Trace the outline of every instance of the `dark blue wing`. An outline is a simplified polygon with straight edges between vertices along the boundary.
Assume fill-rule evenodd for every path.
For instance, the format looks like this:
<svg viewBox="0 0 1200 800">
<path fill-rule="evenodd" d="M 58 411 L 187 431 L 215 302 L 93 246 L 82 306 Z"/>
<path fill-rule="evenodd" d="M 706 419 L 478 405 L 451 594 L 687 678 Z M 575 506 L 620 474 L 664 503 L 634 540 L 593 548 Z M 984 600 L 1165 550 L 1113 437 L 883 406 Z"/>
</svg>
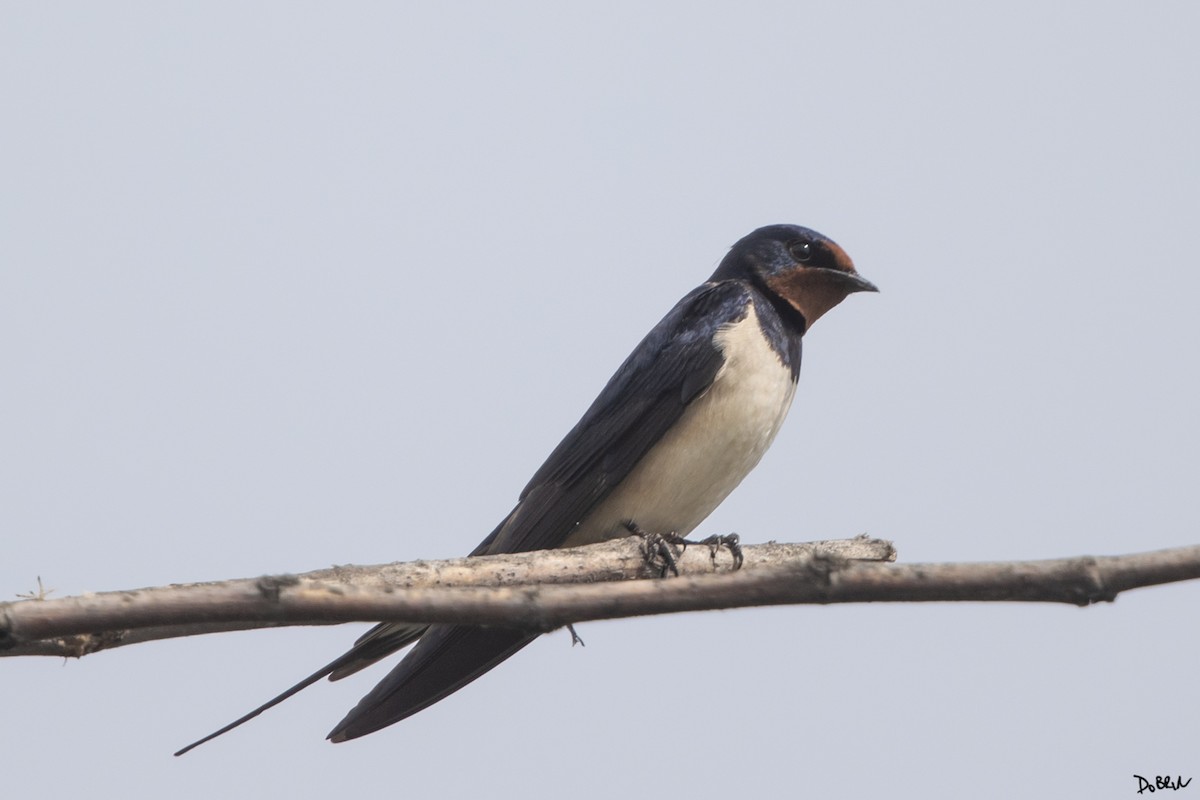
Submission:
<svg viewBox="0 0 1200 800">
<path fill-rule="evenodd" d="M 545 461 L 521 493 L 519 503 L 507 519 L 472 554 L 516 553 L 559 546 L 581 519 L 627 476 L 649 449 L 674 425 L 690 402 L 708 388 L 725 360 L 713 340 L 720 326 L 745 318 L 750 292 L 741 284 L 733 281 L 704 285 L 685 296 L 631 353 L 580 420 Z"/>
<path fill-rule="evenodd" d="M 558 547 L 582 519 L 615 488 L 683 413 L 689 403 L 710 387 L 724 360 L 713 339 L 720 326 L 745 318 L 751 291 L 738 281 L 702 285 L 684 297 L 632 352 L 581 419 L 556 448 L 522 492 L 516 508 L 471 555 L 519 552 Z M 532 641 L 538 634 L 516 629 L 434 625 L 425 633 L 411 652 L 336 726 L 329 738 L 338 741 L 362 736 L 405 718 L 466 685 Z"/>
</svg>

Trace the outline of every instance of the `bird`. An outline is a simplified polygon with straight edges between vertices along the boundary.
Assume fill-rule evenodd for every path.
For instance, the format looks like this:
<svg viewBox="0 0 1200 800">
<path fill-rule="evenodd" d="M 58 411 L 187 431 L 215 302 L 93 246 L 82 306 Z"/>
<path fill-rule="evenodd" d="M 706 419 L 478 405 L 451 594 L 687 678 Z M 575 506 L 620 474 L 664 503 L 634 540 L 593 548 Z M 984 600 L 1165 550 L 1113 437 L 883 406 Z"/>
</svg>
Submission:
<svg viewBox="0 0 1200 800">
<path fill-rule="evenodd" d="M 853 293 L 879 291 L 875 285 L 859 275 L 849 255 L 829 237 L 799 225 L 779 224 L 759 228 L 735 242 L 708 280 L 684 296 L 638 344 L 583 415 L 525 486 L 514 508 L 470 554 L 477 556 L 579 546 L 641 532 L 686 537 L 725 499 L 758 463 L 778 432 L 793 401 L 800 372 L 803 336 L 819 318 Z M 335 744 L 373 733 L 423 710 L 483 675 L 537 638 L 537 631 L 468 625 L 381 623 L 359 638 L 346 653 L 250 713 L 178 751 L 177 756 L 240 725 L 324 677 L 340 680 L 414 642 L 413 648 L 326 736 Z"/>
</svg>

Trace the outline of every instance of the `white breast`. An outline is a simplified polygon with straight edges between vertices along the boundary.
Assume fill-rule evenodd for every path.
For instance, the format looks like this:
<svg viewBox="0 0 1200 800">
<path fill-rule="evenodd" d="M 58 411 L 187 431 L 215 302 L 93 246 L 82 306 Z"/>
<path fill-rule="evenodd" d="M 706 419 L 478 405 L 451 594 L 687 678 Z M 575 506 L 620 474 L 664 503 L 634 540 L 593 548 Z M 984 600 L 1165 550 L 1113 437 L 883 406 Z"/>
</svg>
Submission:
<svg viewBox="0 0 1200 800">
<path fill-rule="evenodd" d="M 762 334 L 753 305 L 743 320 L 724 328 L 714 337 L 726 360 L 709 389 L 692 402 L 668 433 L 567 539 L 565 546 L 577 546 L 628 534 L 623 523 L 631 519 L 647 532 L 688 534 L 708 516 L 758 463 L 780 428 L 797 388 L 790 372 Z"/>
</svg>

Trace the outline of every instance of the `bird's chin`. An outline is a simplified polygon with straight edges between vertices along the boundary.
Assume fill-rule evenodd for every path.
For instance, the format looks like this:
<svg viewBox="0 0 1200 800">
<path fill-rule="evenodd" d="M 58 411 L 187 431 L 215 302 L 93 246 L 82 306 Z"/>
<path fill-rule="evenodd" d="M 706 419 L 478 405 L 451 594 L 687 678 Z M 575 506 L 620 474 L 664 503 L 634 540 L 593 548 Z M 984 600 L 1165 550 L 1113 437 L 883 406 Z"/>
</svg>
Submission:
<svg viewBox="0 0 1200 800">
<path fill-rule="evenodd" d="M 825 269 L 799 269 L 767 279 L 768 286 L 804 317 L 806 328 L 810 328 L 818 319 L 841 302 L 850 294 L 859 292 L 878 291 L 877 287 L 856 273 Z"/>
</svg>

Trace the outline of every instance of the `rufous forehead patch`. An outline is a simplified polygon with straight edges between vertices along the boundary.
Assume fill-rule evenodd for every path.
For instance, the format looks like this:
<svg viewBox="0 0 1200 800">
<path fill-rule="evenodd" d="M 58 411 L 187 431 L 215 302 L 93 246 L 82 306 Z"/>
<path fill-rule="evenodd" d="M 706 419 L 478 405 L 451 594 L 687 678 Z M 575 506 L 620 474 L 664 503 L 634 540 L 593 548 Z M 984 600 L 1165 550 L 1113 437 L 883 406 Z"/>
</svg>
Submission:
<svg viewBox="0 0 1200 800">
<path fill-rule="evenodd" d="M 822 242 L 832 255 L 837 269 L 844 272 L 857 273 L 852 260 L 849 256 L 837 243 L 830 240 Z"/>
</svg>

